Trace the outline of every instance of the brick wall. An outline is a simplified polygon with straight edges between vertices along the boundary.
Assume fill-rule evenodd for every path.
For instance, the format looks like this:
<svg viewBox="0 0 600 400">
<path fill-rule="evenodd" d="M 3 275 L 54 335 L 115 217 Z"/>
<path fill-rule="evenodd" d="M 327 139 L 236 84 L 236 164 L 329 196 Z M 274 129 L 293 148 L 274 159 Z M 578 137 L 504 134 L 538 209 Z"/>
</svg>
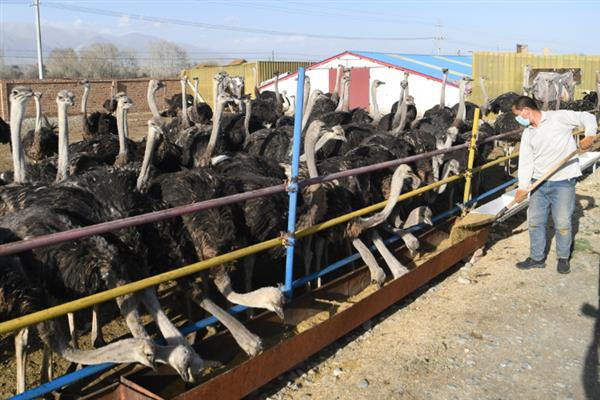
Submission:
<svg viewBox="0 0 600 400">
<path fill-rule="evenodd" d="M 64 89 L 72 91 L 75 96 L 75 105 L 68 110 L 71 115 L 80 114 L 81 100 L 84 88 L 76 83 L 78 81 L 70 80 L 47 79 L 49 80 L 0 80 L 0 117 L 5 120 L 9 119 L 10 113 L 9 96 L 11 88 L 22 85 L 30 87 L 33 91 L 43 93 L 42 100 L 42 112 L 49 117 L 55 117 L 57 110 L 55 99 L 58 92 Z M 111 93 L 125 92 L 132 100 L 134 105 L 129 111 L 130 113 L 143 112 L 149 111 L 146 99 L 147 89 L 149 78 L 134 78 L 130 79 L 108 80 L 90 80 L 90 93 L 88 99 L 88 113 L 96 111 L 104 111 L 102 105 L 106 99 L 111 98 Z M 166 84 L 165 88 L 157 92 L 157 102 L 159 110 L 166 108 L 165 97 L 170 98 L 173 94 L 181 92 L 179 78 L 163 78 Z M 35 117 L 35 107 L 32 99 L 28 105 L 26 117 Z"/>
</svg>

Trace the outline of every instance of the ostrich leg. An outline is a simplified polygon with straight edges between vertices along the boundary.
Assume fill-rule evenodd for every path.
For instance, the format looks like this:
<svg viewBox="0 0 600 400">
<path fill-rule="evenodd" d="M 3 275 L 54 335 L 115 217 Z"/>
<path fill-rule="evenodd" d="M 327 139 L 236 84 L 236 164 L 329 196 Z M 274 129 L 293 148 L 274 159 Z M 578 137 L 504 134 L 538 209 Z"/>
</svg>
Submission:
<svg viewBox="0 0 600 400">
<path fill-rule="evenodd" d="M 378 250 L 386 262 L 395 279 L 407 273 L 408 269 L 395 257 L 387 247 L 379 234 L 376 230 L 372 230 L 371 235 L 372 240 Z"/>
<path fill-rule="evenodd" d="M 99 348 L 105 345 L 106 343 L 103 338 L 102 332 L 102 328 L 101 324 L 99 320 L 100 308 L 100 304 L 93 305 L 92 315 L 92 319 L 91 336 L 92 346 L 95 348 Z"/>
<path fill-rule="evenodd" d="M 253 277 L 256 258 L 255 254 L 252 254 L 244 258 L 243 262 L 245 286 L 245 290 L 248 292 L 252 291 L 253 287 Z M 251 319 L 254 315 L 254 310 L 248 309 L 246 314 Z"/>
<path fill-rule="evenodd" d="M 68 320 L 69 332 L 72 339 L 73 348 L 77 349 L 79 347 L 78 344 L 78 339 L 79 341 L 77 329 L 75 323 L 75 318 L 74 313 L 68 313 L 67 316 Z"/>
<path fill-rule="evenodd" d="M 303 240 L 302 247 L 304 266 L 305 272 L 305 276 L 309 276 L 311 269 L 311 265 L 313 254 L 312 249 L 312 243 L 313 235 L 307 237 Z M 306 289 L 309 290 L 312 288 L 310 282 L 306 282 Z"/>
<path fill-rule="evenodd" d="M 323 258 L 324 250 L 326 246 L 326 239 L 322 237 L 317 237 L 315 241 L 315 266 L 316 272 L 320 272 Z M 321 287 L 321 277 L 317 277 L 317 287 Z"/>
<path fill-rule="evenodd" d="M 206 311 L 212 315 L 224 325 L 229 330 L 236 341 L 246 354 L 252 357 L 261 352 L 263 348 L 261 339 L 249 331 L 245 326 L 229 313 L 218 306 L 211 300 L 206 297 L 198 285 L 192 282 L 191 287 L 191 297 L 193 301 Z"/>
<path fill-rule="evenodd" d="M 53 376 L 52 351 L 45 343 L 44 345 L 41 365 L 40 367 L 41 383 L 51 382 Z"/>
<path fill-rule="evenodd" d="M 26 387 L 26 370 L 27 350 L 29 338 L 29 328 L 26 327 L 18 331 L 15 337 L 16 368 L 17 374 L 17 393 L 21 393 L 25 391 Z"/>
<path fill-rule="evenodd" d="M 385 273 L 381 267 L 377 263 L 376 259 L 372 253 L 362 240 L 358 238 L 352 239 L 352 244 L 359 253 L 364 262 L 366 263 L 370 271 L 371 277 L 371 281 L 376 283 L 379 287 L 383 286 L 385 279 Z"/>
</svg>

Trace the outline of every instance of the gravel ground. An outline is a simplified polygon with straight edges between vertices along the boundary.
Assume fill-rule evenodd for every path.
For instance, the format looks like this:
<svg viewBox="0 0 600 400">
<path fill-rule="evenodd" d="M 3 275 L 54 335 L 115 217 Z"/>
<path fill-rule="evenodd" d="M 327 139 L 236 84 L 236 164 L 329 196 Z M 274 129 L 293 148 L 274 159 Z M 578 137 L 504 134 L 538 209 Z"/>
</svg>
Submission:
<svg viewBox="0 0 600 400">
<path fill-rule="evenodd" d="M 528 240 L 524 216 L 515 217 L 510 226 L 495 230 L 483 257 L 454 269 L 424 289 L 370 321 L 249 398 L 296 399 L 600 399 L 600 384 L 598 378 L 598 344 L 600 339 L 599 300 L 600 209 L 595 205 L 600 199 L 600 175 L 586 177 L 578 186 L 578 206 L 576 212 L 576 236 L 571 275 L 559 275 L 555 268 L 555 253 L 552 245 L 547 266 L 544 270 L 520 271 L 513 265 L 528 255 Z"/>
</svg>

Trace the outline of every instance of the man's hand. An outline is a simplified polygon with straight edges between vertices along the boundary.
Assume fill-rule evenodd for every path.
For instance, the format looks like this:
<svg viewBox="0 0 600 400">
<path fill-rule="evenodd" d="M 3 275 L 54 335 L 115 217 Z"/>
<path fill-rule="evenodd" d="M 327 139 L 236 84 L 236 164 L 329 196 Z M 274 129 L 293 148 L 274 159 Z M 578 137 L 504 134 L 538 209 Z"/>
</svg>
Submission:
<svg viewBox="0 0 600 400">
<path fill-rule="evenodd" d="M 596 137 L 594 136 L 586 136 L 585 138 L 581 139 L 579 143 L 580 149 L 585 151 L 589 149 L 593 143 Z"/>
<path fill-rule="evenodd" d="M 526 199 L 527 199 L 528 193 L 528 191 L 524 189 L 517 189 L 515 196 L 515 199 L 514 199 L 516 203 L 520 203 Z"/>
</svg>

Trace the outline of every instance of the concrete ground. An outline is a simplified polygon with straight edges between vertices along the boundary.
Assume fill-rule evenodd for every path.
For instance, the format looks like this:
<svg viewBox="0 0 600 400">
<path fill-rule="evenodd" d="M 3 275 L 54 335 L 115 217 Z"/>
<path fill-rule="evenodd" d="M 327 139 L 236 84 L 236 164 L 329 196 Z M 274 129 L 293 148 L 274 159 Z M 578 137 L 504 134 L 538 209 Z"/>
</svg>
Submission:
<svg viewBox="0 0 600 400">
<path fill-rule="evenodd" d="M 281 399 L 600 399 L 600 385 L 598 373 L 598 345 L 600 341 L 599 296 L 600 214 L 600 175 L 584 178 L 577 186 L 576 234 L 570 275 L 561 275 L 556 272 L 554 248 L 549 252 L 547 268 L 523 272 L 513 266 L 528 255 L 528 239 L 524 215 L 517 216 L 506 226 L 494 230 L 485 254 L 473 264 L 468 263 L 453 269 L 435 282 L 338 341 L 297 368 L 249 397 Z"/>
</svg>

